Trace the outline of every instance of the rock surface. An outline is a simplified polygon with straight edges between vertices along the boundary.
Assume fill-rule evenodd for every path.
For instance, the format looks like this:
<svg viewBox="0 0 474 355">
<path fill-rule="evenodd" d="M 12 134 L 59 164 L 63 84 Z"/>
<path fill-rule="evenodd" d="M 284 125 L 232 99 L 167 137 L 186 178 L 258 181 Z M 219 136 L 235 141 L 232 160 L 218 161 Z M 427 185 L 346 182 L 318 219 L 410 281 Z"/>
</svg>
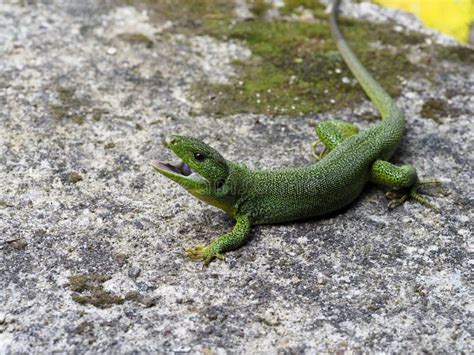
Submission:
<svg viewBox="0 0 474 355">
<path fill-rule="evenodd" d="M 406 82 L 398 102 L 408 117 L 408 132 L 394 161 L 414 164 L 422 176 L 440 178 L 447 193 L 434 198 L 441 214 L 412 202 L 390 212 L 381 191 L 370 186 L 352 206 L 341 213 L 316 220 L 255 228 L 249 244 L 205 268 L 185 257 L 182 248 L 205 242 L 231 229 L 232 221 L 219 211 L 197 201 L 149 168 L 148 163 L 158 157 L 171 157 L 160 142 L 171 131 L 202 137 L 228 157 L 255 167 L 291 166 L 310 163 L 314 122 L 333 116 L 350 117 L 363 127 L 359 113 L 370 110 L 368 101 L 354 112 L 335 112 L 309 117 L 273 117 L 246 115 L 216 118 L 188 114 L 201 104 L 188 95 L 190 86 L 200 80 L 225 82 L 234 76 L 231 61 L 248 57 L 251 53 L 240 44 L 191 35 L 164 34 L 170 23 L 150 21 L 146 13 L 133 7 L 110 6 L 100 1 L 57 2 L 39 3 L 2 3 L 0 14 L 0 353 L 71 351 L 141 351 L 222 353 L 226 351 L 267 352 L 300 352 L 356 350 L 396 352 L 472 352 L 472 290 L 469 277 L 472 266 L 467 255 L 472 238 L 473 158 L 474 66 L 450 62 L 442 63 L 440 87 L 426 82 Z M 419 115 L 426 99 L 448 96 L 449 109 L 436 123 Z M 131 29 L 146 37 L 123 38 Z"/>
</svg>

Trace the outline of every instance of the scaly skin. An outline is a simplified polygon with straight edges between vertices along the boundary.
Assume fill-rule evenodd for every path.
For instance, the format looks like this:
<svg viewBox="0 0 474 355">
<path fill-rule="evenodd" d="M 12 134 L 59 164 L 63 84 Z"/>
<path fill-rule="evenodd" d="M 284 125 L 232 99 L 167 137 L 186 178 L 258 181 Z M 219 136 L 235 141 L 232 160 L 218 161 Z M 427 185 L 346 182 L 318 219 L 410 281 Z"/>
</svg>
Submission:
<svg viewBox="0 0 474 355">
<path fill-rule="evenodd" d="M 315 127 L 318 138 L 325 146 L 318 163 L 302 167 L 272 170 L 254 171 L 223 158 L 217 151 L 195 138 L 174 135 L 166 138 L 166 145 L 183 161 L 175 165 L 159 162 L 152 166 L 155 170 L 178 183 L 196 197 L 229 213 L 236 219 L 236 225 L 232 231 L 216 239 L 208 246 L 198 246 L 186 250 L 190 258 L 204 260 L 206 265 L 214 258 L 223 258 L 223 253 L 237 248 L 244 244 L 248 237 L 252 225 L 284 222 L 327 214 L 351 203 L 361 192 L 368 181 L 400 190 L 403 194 L 389 203 L 389 208 L 405 202 L 409 197 L 426 204 L 430 204 L 416 192 L 417 187 L 424 183 L 419 181 L 414 167 L 407 165 L 398 167 L 387 161 L 396 149 L 404 133 L 405 123 L 404 116 L 393 100 L 361 64 L 343 38 L 336 21 L 336 12 L 340 0 L 335 0 L 330 17 L 331 31 L 342 56 L 362 87 L 381 114 L 382 122 L 360 133 L 353 124 L 337 120 L 321 122 Z M 433 180 L 425 183 L 438 183 Z"/>
</svg>

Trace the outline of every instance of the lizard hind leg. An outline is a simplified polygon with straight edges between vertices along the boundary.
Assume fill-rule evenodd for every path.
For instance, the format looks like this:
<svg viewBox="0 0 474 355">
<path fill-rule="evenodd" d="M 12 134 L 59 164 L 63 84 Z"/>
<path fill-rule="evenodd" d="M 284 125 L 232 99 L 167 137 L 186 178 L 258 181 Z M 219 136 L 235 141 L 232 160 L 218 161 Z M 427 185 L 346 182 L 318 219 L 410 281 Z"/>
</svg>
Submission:
<svg viewBox="0 0 474 355">
<path fill-rule="evenodd" d="M 410 165 L 397 166 L 387 161 L 378 160 L 373 163 L 370 172 L 370 181 L 374 183 L 392 188 L 393 190 L 386 193 L 387 198 L 391 200 L 388 205 L 389 208 L 393 208 L 402 204 L 410 198 L 426 205 L 434 209 L 438 209 L 426 199 L 419 194 L 418 189 L 421 185 L 434 184 L 440 184 L 439 180 L 419 180 L 415 168 Z"/>
<path fill-rule="evenodd" d="M 318 161 L 322 159 L 328 153 L 332 150 L 339 144 L 346 139 L 358 133 L 359 130 L 358 127 L 351 123 L 340 120 L 329 120 L 318 123 L 315 128 L 316 133 L 319 138 L 312 143 L 312 151 L 313 155 Z M 318 152 L 318 147 L 322 143 L 324 148 Z"/>
</svg>

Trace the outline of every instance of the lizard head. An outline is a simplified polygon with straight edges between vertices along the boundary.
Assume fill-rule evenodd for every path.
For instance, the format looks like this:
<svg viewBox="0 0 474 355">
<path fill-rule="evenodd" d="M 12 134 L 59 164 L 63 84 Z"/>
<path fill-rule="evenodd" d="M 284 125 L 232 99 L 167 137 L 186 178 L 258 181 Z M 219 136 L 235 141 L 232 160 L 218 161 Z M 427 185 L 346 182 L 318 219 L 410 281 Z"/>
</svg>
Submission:
<svg viewBox="0 0 474 355">
<path fill-rule="evenodd" d="M 200 140 L 195 138 L 185 136 L 171 135 L 166 138 L 165 145 L 180 159 L 174 162 L 156 161 L 150 165 L 159 173 L 176 182 L 198 198 L 205 200 L 219 194 L 219 190 L 223 187 L 229 175 L 229 167 L 227 161 L 214 149 Z"/>
</svg>

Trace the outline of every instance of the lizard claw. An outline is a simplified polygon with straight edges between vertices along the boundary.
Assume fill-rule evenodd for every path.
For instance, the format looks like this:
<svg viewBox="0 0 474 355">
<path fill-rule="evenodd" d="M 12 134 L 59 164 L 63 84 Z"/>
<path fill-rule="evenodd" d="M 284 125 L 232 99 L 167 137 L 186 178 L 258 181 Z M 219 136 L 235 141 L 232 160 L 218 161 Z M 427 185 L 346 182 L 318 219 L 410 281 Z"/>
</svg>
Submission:
<svg viewBox="0 0 474 355">
<path fill-rule="evenodd" d="M 386 193 L 387 198 L 391 199 L 390 200 L 388 204 L 388 208 L 391 209 L 392 209 L 403 204 L 408 198 L 408 195 L 406 194 L 398 198 L 392 197 L 392 195 L 388 196 Z"/>
<path fill-rule="evenodd" d="M 219 253 L 213 253 L 210 249 L 209 247 L 206 247 L 202 245 L 197 245 L 193 248 L 189 248 L 185 249 L 186 255 L 192 259 L 195 260 L 203 260 L 204 262 L 204 266 L 206 266 L 207 267 L 214 258 L 217 258 L 221 260 L 224 260 L 224 255 L 223 255 Z"/>
<path fill-rule="evenodd" d="M 194 260 L 198 260 L 202 259 L 202 256 L 204 252 L 205 248 L 203 245 L 196 245 L 195 247 L 191 248 L 186 248 L 185 251 L 187 256 Z"/>
<path fill-rule="evenodd" d="M 386 197 L 392 200 L 388 203 L 388 207 L 391 209 L 403 204 L 408 198 L 413 199 L 431 208 L 438 212 L 440 211 L 438 207 L 435 206 L 429 201 L 420 195 L 417 190 L 419 186 L 431 184 L 429 185 L 441 185 L 441 182 L 437 180 L 420 180 L 407 191 L 406 193 L 402 194 L 397 193 L 397 191 L 390 191 L 386 193 Z"/>
<path fill-rule="evenodd" d="M 318 150 L 317 148 L 322 142 L 321 140 L 317 139 L 311 144 L 312 150 L 312 154 L 314 158 L 318 161 L 320 161 L 324 156 L 326 152 L 326 148 L 324 145 L 323 148 L 318 154 Z"/>
<path fill-rule="evenodd" d="M 386 195 L 387 199 L 394 200 L 400 199 L 403 196 L 397 191 L 393 191 L 393 190 L 385 193 L 385 197 Z"/>
</svg>

